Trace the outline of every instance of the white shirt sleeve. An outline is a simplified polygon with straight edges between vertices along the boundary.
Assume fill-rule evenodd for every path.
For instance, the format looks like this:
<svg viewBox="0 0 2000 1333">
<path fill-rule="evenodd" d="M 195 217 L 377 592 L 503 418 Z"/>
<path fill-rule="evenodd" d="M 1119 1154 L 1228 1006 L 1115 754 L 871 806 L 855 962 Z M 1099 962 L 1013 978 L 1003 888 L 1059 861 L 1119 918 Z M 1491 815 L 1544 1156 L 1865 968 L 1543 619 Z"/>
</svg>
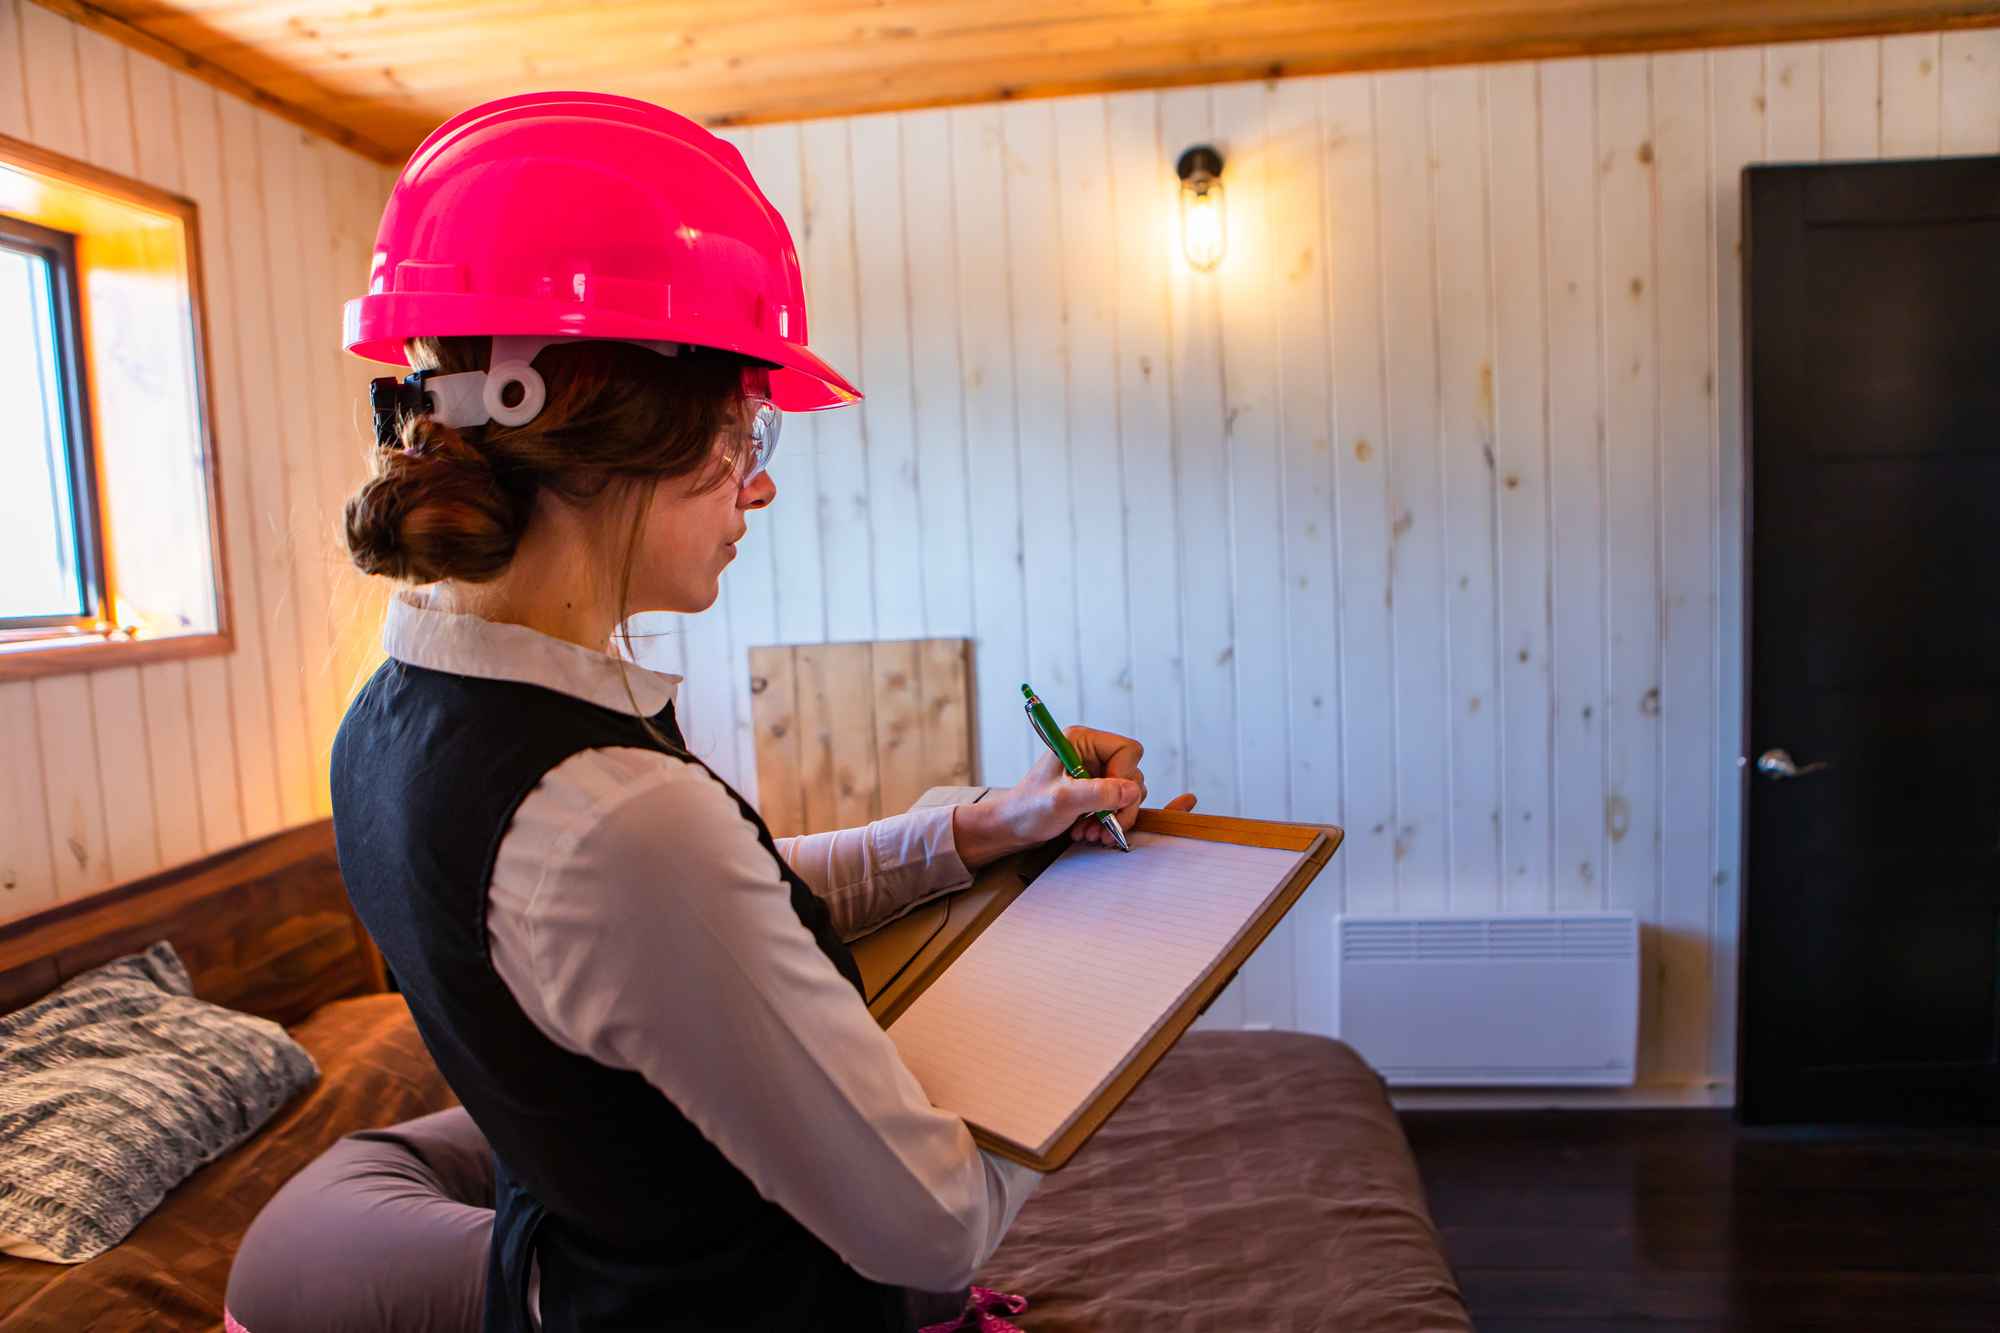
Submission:
<svg viewBox="0 0 2000 1333">
<path fill-rule="evenodd" d="M 866 1277 L 932 1292 L 962 1288 L 999 1243 L 1040 1174 L 979 1150 L 961 1119 L 932 1106 L 891 1042 L 797 918 L 777 866 L 723 787 L 699 767 L 650 750 L 591 750 L 569 758 L 530 793 L 502 841 L 489 899 L 488 925 L 495 967 L 536 1026 L 563 1048 L 646 1078 L 755 1185 Z"/>
<path fill-rule="evenodd" d="M 966 887 L 973 879 L 955 849 L 951 807 L 927 807 L 880 819 L 862 827 L 774 840 L 782 856 L 828 906 L 834 927 L 843 940 L 851 940 L 896 918 L 932 896 Z"/>
</svg>

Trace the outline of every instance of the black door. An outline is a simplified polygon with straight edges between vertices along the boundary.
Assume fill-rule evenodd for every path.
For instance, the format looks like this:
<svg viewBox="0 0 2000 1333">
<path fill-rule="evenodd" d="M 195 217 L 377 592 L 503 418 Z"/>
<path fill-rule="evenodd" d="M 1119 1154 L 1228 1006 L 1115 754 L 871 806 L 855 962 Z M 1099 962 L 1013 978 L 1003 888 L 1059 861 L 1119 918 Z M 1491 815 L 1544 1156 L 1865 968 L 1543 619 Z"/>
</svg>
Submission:
<svg viewBox="0 0 2000 1333">
<path fill-rule="evenodd" d="M 1991 1121 L 2000 1118 L 2000 157 L 1922 162 L 1749 168 L 1744 179 L 1750 473 L 1748 794 L 1739 1096 L 1746 1121 Z"/>
</svg>

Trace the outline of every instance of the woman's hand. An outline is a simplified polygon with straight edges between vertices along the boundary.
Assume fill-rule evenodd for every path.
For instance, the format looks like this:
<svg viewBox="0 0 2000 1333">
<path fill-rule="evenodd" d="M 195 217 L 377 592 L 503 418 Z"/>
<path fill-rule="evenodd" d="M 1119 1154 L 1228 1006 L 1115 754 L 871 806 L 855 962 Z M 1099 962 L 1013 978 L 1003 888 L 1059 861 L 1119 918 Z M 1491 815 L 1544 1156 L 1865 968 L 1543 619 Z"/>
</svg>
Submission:
<svg viewBox="0 0 2000 1333">
<path fill-rule="evenodd" d="M 1012 788 L 975 804 L 955 807 L 953 823 L 955 843 L 961 859 L 971 869 L 1067 832 L 1071 840 L 1111 845 L 1110 833 L 1091 814 L 1099 810 L 1114 810 L 1121 825 L 1130 830 L 1148 790 L 1139 764 L 1144 747 L 1135 739 L 1083 726 L 1071 726 L 1065 730 L 1092 779 L 1070 779 L 1052 753 L 1043 752 L 1025 777 Z M 1184 793 L 1166 804 L 1166 810 L 1192 810 L 1197 802 L 1193 793 Z"/>
</svg>

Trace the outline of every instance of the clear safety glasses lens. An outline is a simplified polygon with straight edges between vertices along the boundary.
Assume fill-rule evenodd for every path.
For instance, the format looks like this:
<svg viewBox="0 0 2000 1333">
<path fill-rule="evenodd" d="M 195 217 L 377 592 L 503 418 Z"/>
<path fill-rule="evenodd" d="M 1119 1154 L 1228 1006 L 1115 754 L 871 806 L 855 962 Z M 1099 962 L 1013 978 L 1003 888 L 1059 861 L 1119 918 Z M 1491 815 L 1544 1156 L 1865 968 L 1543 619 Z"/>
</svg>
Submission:
<svg viewBox="0 0 2000 1333">
<path fill-rule="evenodd" d="M 775 454 L 782 427 L 782 412 L 771 401 L 753 401 L 750 427 L 751 455 L 749 465 L 742 479 L 746 483 L 767 470 Z"/>
</svg>

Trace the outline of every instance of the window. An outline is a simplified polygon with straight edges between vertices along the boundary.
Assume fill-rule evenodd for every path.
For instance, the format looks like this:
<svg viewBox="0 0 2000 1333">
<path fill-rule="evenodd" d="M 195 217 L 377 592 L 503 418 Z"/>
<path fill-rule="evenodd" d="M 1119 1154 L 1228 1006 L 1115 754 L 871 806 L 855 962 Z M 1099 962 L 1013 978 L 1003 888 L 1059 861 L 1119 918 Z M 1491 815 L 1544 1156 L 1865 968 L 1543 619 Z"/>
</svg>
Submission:
<svg viewBox="0 0 2000 1333">
<path fill-rule="evenodd" d="M 0 435 L 0 568 L 8 573 L 0 588 L 0 629 L 43 627 L 84 628 L 98 618 L 101 602 L 88 442 L 79 375 L 74 236 L 0 217 L 0 402 L 10 404 L 15 427 Z"/>
<path fill-rule="evenodd" d="M 0 679 L 229 650 L 215 476 L 202 363 L 202 326 L 195 208 L 191 202 L 0 135 L 0 401 L 7 409 L 0 435 Z"/>
</svg>

